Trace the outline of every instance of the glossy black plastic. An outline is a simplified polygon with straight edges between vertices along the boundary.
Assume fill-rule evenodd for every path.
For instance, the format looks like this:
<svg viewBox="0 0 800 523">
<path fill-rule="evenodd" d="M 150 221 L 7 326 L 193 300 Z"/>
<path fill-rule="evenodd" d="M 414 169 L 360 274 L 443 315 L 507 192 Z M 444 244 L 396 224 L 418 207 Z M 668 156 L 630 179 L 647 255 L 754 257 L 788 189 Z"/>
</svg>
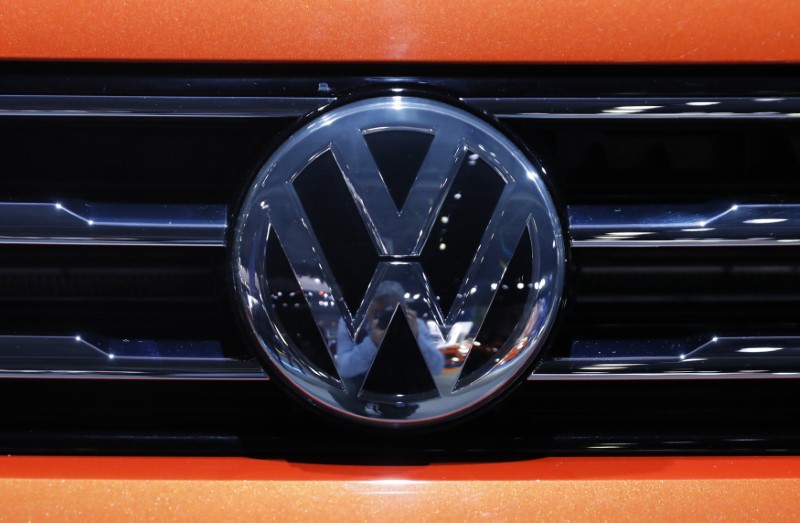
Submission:
<svg viewBox="0 0 800 523">
<path fill-rule="evenodd" d="M 433 436 L 374 438 L 331 424 L 293 406 L 264 383 L 168 383 L 2 382 L 4 429 L 0 430 L 0 448 L 8 452 L 248 454 L 300 459 L 410 459 L 489 459 L 547 454 L 710 453 L 797 453 L 800 443 L 791 423 L 798 415 L 794 380 L 716 382 L 524 383 L 508 403 L 474 421 Z M 38 95 L 318 97 L 323 103 L 335 94 L 379 86 L 421 86 L 462 98 L 523 97 L 698 97 L 784 97 L 800 95 L 800 69 L 795 66 L 586 66 L 582 67 L 311 65 L 180 66 L 6 63 L 0 76 L 0 93 Z M 786 118 L 717 120 L 622 119 L 504 119 L 504 123 L 539 156 L 568 204 L 589 204 L 749 202 L 790 203 L 800 199 L 799 121 Z M 19 115 L 1 118 L 4 199 L 65 197 L 122 201 L 231 203 L 297 117 L 205 118 L 47 117 L 25 118 Z M 792 336 L 800 332 L 797 248 L 770 250 L 740 248 L 575 250 L 572 254 L 573 283 L 568 308 L 550 357 L 569 357 L 577 341 L 634 341 L 639 356 L 690 349 L 711 336 Z M 244 359 L 249 355 L 221 288 L 227 269 L 223 254 L 149 250 L 140 254 L 95 248 L 89 257 L 65 247 L 1 247 L 0 302 L 7 331 L 65 333 L 83 329 L 113 336 L 222 339 L 226 354 Z"/>
</svg>

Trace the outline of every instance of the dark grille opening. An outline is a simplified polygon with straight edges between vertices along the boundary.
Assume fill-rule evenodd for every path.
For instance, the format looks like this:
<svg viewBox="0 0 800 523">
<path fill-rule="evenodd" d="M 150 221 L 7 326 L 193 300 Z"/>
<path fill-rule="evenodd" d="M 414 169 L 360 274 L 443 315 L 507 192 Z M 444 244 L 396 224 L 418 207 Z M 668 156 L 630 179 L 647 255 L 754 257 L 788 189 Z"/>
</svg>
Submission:
<svg viewBox="0 0 800 523">
<path fill-rule="evenodd" d="M 549 171 L 554 173 L 565 200 L 570 203 L 676 203 L 747 199 L 761 203 L 800 199 L 800 127 L 796 122 L 778 121 L 718 120 L 714 121 L 630 120 L 571 120 L 554 120 L 504 121 L 516 132 L 520 134 L 542 158 Z"/>
<path fill-rule="evenodd" d="M 800 330 L 800 319 L 796 312 L 800 299 L 800 251 L 792 246 L 778 249 L 692 248 L 658 249 L 573 249 L 574 278 L 571 298 L 570 329 L 613 328 L 620 330 L 629 329 L 642 332 L 655 329 L 706 334 L 715 329 L 725 328 L 741 333 L 762 334 L 779 331 L 785 333 Z"/>
<path fill-rule="evenodd" d="M 223 119 L 146 117 L 142 118 L 90 117 L 42 117 L 32 118 L 0 117 L 0 161 L 4 174 L 0 182 L 0 197 L 4 201 L 24 201 L 51 202 L 73 200 L 140 203 L 227 203 L 238 199 L 243 177 L 257 169 L 267 149 L 292 120 L 277 118 L 241 118 Z"/>
<path fill-rule="evenodd" d="M 5 381 L 0 382 L 0 393 L 15 400 L 3 403 L 5 429 L 0 432 L 0 448 L 4 453 L 109 454 L 247 455 L 305 461 L 395 463 L 531 458 L 545 455 L 630 454 L 789 454 L 800 445 L 791 422 L 799 413 L 792 382 L 674 382 L 530 383 L 502 405 L 473 420 L 435 431 L 394 433 L 357 430 L 323 419 L 288 400 L 271 385 L 257 382 L 66 382 Z"/>
<path fill-rule="evenodd" d="M 118 339 L 219 340 L 228 356 L 246 358 L 251 356 L 241 341 L 238 328 L 235 324 L 227 289 L 227 263 L 223 249 L 198 249 L 151 247 L 140 248 L 97 246 L 6 246 L 0 246 L 0 334 L 100 337 Z"/>
</svg>

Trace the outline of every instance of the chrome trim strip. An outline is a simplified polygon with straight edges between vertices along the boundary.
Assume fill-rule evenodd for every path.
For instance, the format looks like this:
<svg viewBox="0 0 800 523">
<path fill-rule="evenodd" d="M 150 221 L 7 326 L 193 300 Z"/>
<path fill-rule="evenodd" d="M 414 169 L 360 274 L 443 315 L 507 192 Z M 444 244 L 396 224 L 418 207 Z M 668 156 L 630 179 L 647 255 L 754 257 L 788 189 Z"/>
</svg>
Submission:
<svg viewBox="0 0 800 523">
<path fill-rule="evenodd" d="M 676 118 L 713 119 L 746 118 L 755 119 L 800 118 L 800 97 L 726 97 L 722 98 L 710 97 L 665 97 L 647 98 L 639 97 L 611 98 L 558 98 L 522 97 L 520 98 L 468 98 L 464 100 L 467 104 L 501 118 L 588 119 L 672 119 Z"/>
<path fill-rule="evenodd" d="M 241 360 L 224 357 L 219 342 L 183 342 L 151 340 L 116 340 L 100 338 L 89 340 L 82 336 L 38 336 L 0 335 L 0 378 L 68 378 L 91 379 L 103 378 L 126 379 L 167 379 L 228 380 L 267 379 L 262 369 L 254 360 Z"/>
<path fill-rule="evenodd" d="M 712 246 L 734 247 L 749 246 L 800 245 L 800 204 L 712 204 L 708 205 L 573 205 L 568 207 L 569 229 L 573 247 L 657 247 Z"/>
<path fill-rule="evenodd" d="M 322 97 L 179 97 L 157 96 L 96 96 L 0 95 L 0 116 L 95 117 L 162 117 L 199 118 L 264 117 L 299 117 L 311 112 L 331 102 L 334 98 Z"/>
<path fill-rule="evenodd" d="M 111 204 L 82 202 L 28 203 L 1 202 L 0 207 L 0 244 L 103 245 L 134 245 L 224 247 L 227 224 L 227 210 L 225 205 L 205 205 Z"/>
<path fill-rule="evenodd" d="M 224 357 L 220 344 L 215 341 L 120 340 L 95 337 L 90 341 L 81 336 L 38 336 L 0 335 L 0 378 L 42 378 L 184 380 L 264 380 L 269 379 L 258 362 Z M 670 356 L 583 357 L 547 359 L 529 376 L 528 381 L 597 380 L 770 379 L 800 378 L 800 337 L 713 337 L 684 355 Z M 613 343 L 604 350 L 602 342 L 591 342 L 599 354 L 612 353 Z"/>
<path fill-rule="evenodd" d="M 709 205 L 619 205 L 573 205 L 568 207 L 570 237 L 572 247 L 608 247 L 751 246 L 800 245 L 800 204 L 713 204 Z M 0 244 L 111 245 L 144 245 L 224 247 L 227 224 L 226 205 L 150 204 L 111 204 L 80 202 L 0 202 Z"/>
<path fill-rule="evenodd" d="M 243 362 L 232 361 L 227 364 L 221 364 L 212 369 L 202 367 L 186 365 L 180 368 L 172 369 L 156 365 L 150 366 L 122 367 L 118 369 L 98 369 L 94 370 L 72 369 L 67 366 L 55 366 L 51 369 L 44 369 L 0 368 L 0 380 L 5 379 L 35 378 L 42 379 L 73 379 L 94 380 L 98 379 L 131 380 L 180 380 L 203 381 L 217 381 L 270 380 L 263 371 L 246 367 Z"/>
<path fill-rule="evenodd" d="M 556 118 L 560 119 L 579 118 L 646 119 L 681 118 L 746 118 L 767 119 L 800 117 L 800 97 L 658 97 L 654 98 L 632 97 L 578 98 L 574 97 L 556 98 L 534 97 L 502 98 L 475 98 L 464 98 L 465 103 L 500 118 Z M 204 118 L 259 117 L 300 117 L 335 101 L 334 97 L 238 97 L 174 96 L 0 95 L 0 116 L 130 117 L 200 117 Z"/>
<path fill-rule="evenodd" d="M 666 97 L 646 98 L 640 97 L 566 98 L 538 97 L 496 98 L 473 97 L 462 100 L 467 104 L 500 118 L 553 118 L 562 119 L 579 118 L 648 119 L 681 118 L 744 118 L 767 119 L 800 117 L 800 97 Z M 0 116 L 121 117 L 231 118 L 236 117 L 300 117 L 333 102 L 335 97 L 231 97 L 185 96 L 0 95 Z"/>
<path fill-rule="evenodd" d="M 673 347 L 696 346 L 684 354 L 663 354 L 659 356 L 627 354 L 621 357 L 613 356 L 619 347 L 613 341 L 595 342 L 576 341 L 573 345 L 582 344 L 591 347 L 592 356 L 558 358 L 546 360 L 529 376 L 529 380 L 538 380 L 657 379 L 719 379 L 800 378 L 800 337 L 715 337 L 702 342 L 688 342 L 684 340 L 674 340 Z M 647 351 L 647 342 L 642 342 L 642 350 Z"/>
</svg>

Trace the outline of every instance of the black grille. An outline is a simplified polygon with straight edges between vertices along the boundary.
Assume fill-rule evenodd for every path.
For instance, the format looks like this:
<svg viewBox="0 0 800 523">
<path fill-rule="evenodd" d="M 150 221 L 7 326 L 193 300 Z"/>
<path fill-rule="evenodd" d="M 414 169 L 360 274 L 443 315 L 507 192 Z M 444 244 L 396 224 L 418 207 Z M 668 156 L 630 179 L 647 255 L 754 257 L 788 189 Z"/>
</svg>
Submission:
<svg viewBox="0 0 800 523">
<path fill-rule="evenodd" d="M 0 382 L 3 396 L 16 399 L 3 405 L 6 426 L 0 433 L 0 448 L 7 453 L 98 454 L 245 455 L 283 459 L 338 463 L 366 462 L 376 464 L 517 459 L 556 455 L 583 455 L 796 454 L 799 440 L 791 422 L 799 414 L 793 381 L 704 382 L 582 382 L 574 383 L 538 382 L 528 384 L 503 403 L 478 418 L 443 430 L 421 433 L 366 432 L 330 422 L 291 402 L 269 384 L 250 382 L 44 382 Z"/>
<path fill-rule="evenodd" d="M 529 121 L 512 120 L 506 123 L 535 150 L 558 176 L 563 198 L 571 203 L 675 203 L 748 200 L 762 203 L 796 201 L 800 196 L 800 127 L 789 118 L 779 121 L 721 119 L 710 121 L 675 118 L 679 120 L 585 120 Z M 771 110 L 770 102 L 753 102 L 749 110 Z"/>
<path fill-rule="evenodd" d="M 661 249 L 576 249 L 573 253 L 575 276 L 569 311 L 570 337 L 619 339 L 627 337 L 636 339 L 698 337 L 725 334 L 740 336 L 792 335 L 798 332 L 797 306 L 800 302 L 799 253 L 794 247 L 780 248 L 677 248 L 666 253 Z"/>
<path fill-rule="evenodd" d="M 79 117 L 62 116 L 50 118 L 0 117 L 0 150 L 4 175 L 0 181 L 0 189 L 5 200 L 30 201 L 56 201 L 75 200 L 147 203 L 228 203 L 237 199 L 243 174 L 257 166 L 265 149 L 290 122 L 283 118 L 193 119 L 176 119 L 163 116 L 151 118 Z"/>
<path fill-rule="evenodd" d="M 564 312 L 538 372 L 554 362 L 558 380 L 524 382 L 504 401 L 471 420 L 433 432 L 396 435 L 342 427 L 293 402 L 262 377 L 234 308 L 226 249 L 221 245 L 189 248 L 172 245 L 68 245 L 55 240 L 27 246 L 5 239 L 0 246 L 0 337 L 81 339 L 85 355 L 70 362 L 57 346 L 28 356 L 19 350 L 0 356 L 4 402 L 0 450 L 10 453 L 63 453 L 250 454 L 320 460 L 489 458 L 582 453 L 791 453 L 800 445 L 789 424 L 797 413 L 794 379 L 658 379 L 658 373 L 632 381 L 587 380 L 581 366 L 601 365 L 593 377 L 615 377 L 614 362 L 655 361 L 692 374 L 680 358 L 716 338 L 755 340 L 800 338 L 800 245 L 600 246 L 572 246 Z M 574 206 L 690 205 L 712 209 L 739 204 L 783 206 L 800 203 L 800 110 L 792 109 L 800 92 L 800 70 L 788 67 L 744 68 L 536 68 L 488 67 L 484 69 L 362 66 L 320 67 L 310 77 L 307 66 L 235 67 L 33 64 L 8 64 L 0 78 L 0 203 L 96 202 L 105 204 L 214 205 L 226 208 L 230 220 L 249 181 L 276 145 L 296 127 L 303 114 L 337 96 L 358 96 L 394 85 L 499 114 L 500 125 L 521 141 L 543 164 L 566 217 Z M 502 103 L 568 104 L 598 98 L 651 109 L 572 111 L 567 119 L 495 109 Z M 226 380 L 158 381 L 152 378 L 182 376 L 118 363 L 125 355 L 163 361 L 193 360 L 188 366 L 214 377 L 214 364 L 226 369 Z M 800 361 L 790 356 L 769 362 L 757 356 L 694 367 L 726 375 L 747 370 L 777 378 L 800 370 Z M 73 380 L 21 380 L 34 358 L 50 367 L 61 358 Z M 79 379 L 81 365 L 98 368 L 90 349 L 121 357 L 105 364 L 108 380 Z"/>
</svg>

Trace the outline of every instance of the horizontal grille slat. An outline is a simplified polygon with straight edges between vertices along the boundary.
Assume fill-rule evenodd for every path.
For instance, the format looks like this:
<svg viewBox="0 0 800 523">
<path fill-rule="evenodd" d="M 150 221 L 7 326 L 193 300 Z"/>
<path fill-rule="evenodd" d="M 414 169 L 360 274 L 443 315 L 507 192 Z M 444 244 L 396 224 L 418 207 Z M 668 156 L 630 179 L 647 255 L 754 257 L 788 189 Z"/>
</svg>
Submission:
<svg viewBox="0 0 800 523">
<path fill-rule="evenodd" d="M 219 247 L 223 246 L 226 229 L 226 209 L 225 205 L 147 204 L 109 204 L 68 201 L 51 203 L 35 202 L 0 202 L 0 244 L 101 245 L 145 245 Z"/>
</svg>

